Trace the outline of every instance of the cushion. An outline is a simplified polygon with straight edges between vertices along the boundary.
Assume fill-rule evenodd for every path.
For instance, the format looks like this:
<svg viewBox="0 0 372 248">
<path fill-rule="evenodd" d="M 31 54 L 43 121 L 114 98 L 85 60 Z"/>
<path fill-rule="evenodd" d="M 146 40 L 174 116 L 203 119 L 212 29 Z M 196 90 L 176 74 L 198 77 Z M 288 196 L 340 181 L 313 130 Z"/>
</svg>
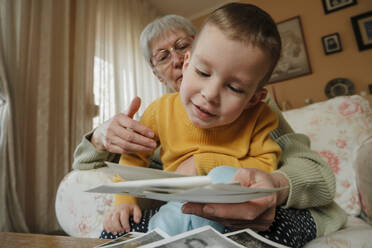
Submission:
<svg viewBox="0 0 372 248">
<path fill-rule="evenodd" d="M 83 237 L 98 238 L 103 229 L 103 223 L 104 213 L 112 207 L 113 203 L 113 194 L 88 193 L 84 191 L 99 184 L 110 183 L 113 177 L 108 173 L 109 169 L 105 167 L 103 168 L 88 170 L 74 170 L 67 174 L 61 182 L 57 191 L 56 201 L 55 204 L 57 220 L 64 231 L 69 235 L 75 237 Z"/>
<path fill-rule="evenodd" d="M 359 215 L 361 210 L 361 205 L 359 200 L 355 174 L 353 166 L 355 148 L 360 146 L 364 137 L 372 136 L 372 113 L 368 101 L 359 95 L 345 96 L 333 98 L 329 100 L 309 105 L 305 107 L 284 112 L 283 114 L 292 127 L 296 132 L 305 134 L 311 139 L 311 148 L 322 156 L 329 164 L 336 176 L 336 195 L 335 200 L 348 214 L 355 215 Z"/>
</svg>

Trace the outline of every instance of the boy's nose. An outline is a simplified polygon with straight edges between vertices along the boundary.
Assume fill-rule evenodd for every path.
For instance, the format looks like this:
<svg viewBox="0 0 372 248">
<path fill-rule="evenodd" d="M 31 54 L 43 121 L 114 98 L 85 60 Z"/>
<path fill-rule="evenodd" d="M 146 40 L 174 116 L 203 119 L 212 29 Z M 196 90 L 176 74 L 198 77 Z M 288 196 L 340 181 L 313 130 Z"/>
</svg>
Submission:
<svg viewBox="0 0 372 248">
<path fill-rule="evenodd" d="M 220 95 L 219 88 L 217 84 L 218 83 L 214 83 L 210 82 L 211 83 L 206 83 L 206 85 L 202 88 L 201 93 L 201 94 L 206 100 L 207 101 L 214 104 L 219 103 L 220 99 L 219 100 Z"/>
</svg>

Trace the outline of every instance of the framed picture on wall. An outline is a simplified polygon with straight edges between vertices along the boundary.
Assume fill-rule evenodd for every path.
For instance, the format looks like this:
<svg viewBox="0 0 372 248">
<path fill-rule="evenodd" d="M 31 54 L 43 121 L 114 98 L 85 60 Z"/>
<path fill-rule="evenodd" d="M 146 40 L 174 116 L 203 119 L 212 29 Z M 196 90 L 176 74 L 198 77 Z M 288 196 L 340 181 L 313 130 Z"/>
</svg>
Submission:
<svg viewBox="0 0 372 248">
<path fill-rule="evenodd" d="M 372 11 L 369 11 L 362 14 L 355 16 L 351 17 L 351 20 L 358 47 L 360 51 L 367 49 L 371 49 L 372 47 Z"/>
<path fill-rule="evenodd" d="M 269 82 L 272 83 L 282 81 L 309 74 L 313 73 L 312 72 L 309 60 L 301 23 L 300 16 L 294 17 L 279 23 L 277 25 L 281 37 L 282 43 L 282 54 L 280 59 L 272 74 L 271 78 Z"/>
<path fill-rule="evenodd" d="M 325 14 L 328 14 L 332 12 L 346 8 L 351 6 L 357 4 L 357 0 L 322 0 L 324 10 Z"/>
<path fill-rule="evenodd" d="M 324 51 L 326 55 L 332 54 L 335 53 L 340 52 L 342 51 L 342 47 L 340 38 L 339 33 L 333 33 L 335 34 L 330 34 L 322 37 L 322 42 Z"/>
</svg>

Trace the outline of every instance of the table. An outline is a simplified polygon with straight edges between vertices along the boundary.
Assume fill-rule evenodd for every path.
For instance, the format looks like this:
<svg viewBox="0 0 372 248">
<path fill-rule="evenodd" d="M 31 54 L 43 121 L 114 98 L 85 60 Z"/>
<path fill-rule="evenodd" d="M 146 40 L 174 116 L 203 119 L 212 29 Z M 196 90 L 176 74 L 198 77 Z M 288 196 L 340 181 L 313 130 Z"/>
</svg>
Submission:
<svg viewBox="0 0 372 248">
<path fill-rule="evenodd" d="M 3 248 L 23 247 L 32 248 L 51 248 L 49 247 L 58 248 L 73 247 L 92 248 L 100 244 L 108 242 L 109 241 L 104 239 L 82 238 L 77 238 L 66 236 L 60 236 L 37 234 L 20 233 L 6 232 L 0 232 L 0 247 Z"/>
</svg>

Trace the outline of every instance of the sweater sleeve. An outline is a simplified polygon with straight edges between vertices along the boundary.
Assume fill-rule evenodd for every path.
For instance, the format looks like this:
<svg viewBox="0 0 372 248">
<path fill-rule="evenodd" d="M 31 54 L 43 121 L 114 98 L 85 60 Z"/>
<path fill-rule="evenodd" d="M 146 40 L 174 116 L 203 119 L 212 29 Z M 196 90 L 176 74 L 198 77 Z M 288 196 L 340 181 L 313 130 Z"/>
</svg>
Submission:
<svg viewBox="0 0 372 248">
<path fill-rule="evenodd" d="M 94 131 L 93 129 L 92 131 L 84 135 L 82 140 L 75 150 L 74 154 L 73 169 L 83 170 L 94 169 L 105 166 L 104 161 L 109 161 L 111 162 L 115 160 L 118 154 L 109 153 L 108 151 L 100 151 L 96 149 L 90 141 Z"/>
<path fill-rule="evenodd" d="M 237 158 L 229 155 L 212 153 L 202 153 L 194 155 L 195 166 L 199 175 L 206 175 L 211 170 L 217 166 L 224 165 L 232 166 L 238 168 L 256 168 L 261 169 L 267 172 L 270 172 L 276 169 L 281 152 L 280 146 L 269 137 L 269 133 L 277 127 L 278 121 L 275 114 L 265 105 L 264 105 L 261 112 L 256 120 L 249 146 L 249 149 L 247 155 L 241 158 Z"/>
<path fill-rule="evenodd" d="M 271 138 L 281 146 L 282 150 L 282 155 L 280 161 L 280 168 L 272 173 L 282 173 L 288 179 L 289 185 L 289 195 L 286 203 L 283 207 L 292 207 L 301 209 L 326 205 L 331 203 L 335 195 L 335 178 L 331 169 L 323 159 L 316 153 L 310 149 L 310 141 L 306 135 L 294 133 L 290 126 L 284 118 L 274 101 L 269 98 L 267 102 L 273 111 L 277 114 L 279 121 L 279 127 L 270 133 Z"/>
</svg>

